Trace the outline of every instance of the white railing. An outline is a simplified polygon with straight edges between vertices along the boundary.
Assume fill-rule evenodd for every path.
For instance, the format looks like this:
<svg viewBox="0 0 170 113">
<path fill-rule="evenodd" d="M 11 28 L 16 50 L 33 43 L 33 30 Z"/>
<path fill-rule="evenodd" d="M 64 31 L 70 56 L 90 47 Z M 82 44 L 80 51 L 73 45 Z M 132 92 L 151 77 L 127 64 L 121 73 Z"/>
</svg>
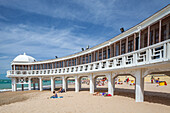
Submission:
<svg viewBox="0 0 170 113">
<path fill-rule="evenodd" d="M 166 40 L 166 41 L 158 43 L 148 47 L 132 52 L 118 56 L 103 60 L 90 63 L 86 64 L 79 65 L 75 66 L 59 68 L 52 69 L 34 70 L 13 70 L 7 71 L 7 76 L 11 76 L 22 75 L 28 76 L 51 75 L 61 75 L 70 74 L 74 74 L 99 71 L 105 70 L 106 71 L 112 69 L 112 70 L 116 69 L 129 67 L 138 66 L 160 62 L 169 61 L 170 59 L 170 40 Z"/>
</svg>

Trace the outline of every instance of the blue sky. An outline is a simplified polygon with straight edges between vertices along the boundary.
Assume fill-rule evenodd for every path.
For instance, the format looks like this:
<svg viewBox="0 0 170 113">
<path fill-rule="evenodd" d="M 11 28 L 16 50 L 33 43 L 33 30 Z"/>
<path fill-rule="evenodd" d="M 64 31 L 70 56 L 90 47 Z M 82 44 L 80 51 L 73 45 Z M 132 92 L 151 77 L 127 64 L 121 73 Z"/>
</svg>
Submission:
<svg viewBox="0 0 170 113">
<path fill-rule="evenodd" d="M 86 45 L 90 45 L 92 47 L 103 42 L 112 38 L 120 33 L 120 28 L 124 26 L 125 30 L 137 24 L 143 20 L 150 16 L 162 8 L 169 4 L 168 0 L 0 0 L 0 74 L 0 78 L 6 74 L 6 71 L 10 69 L 10 64 L 16 56 L 25 52 L 29 55 L 32 56 L 38 60 L 52 59 L 56 56 L 62 57 L 74 53 L 81 51 L 81 47 L 86 47 Z"/>
</svg>

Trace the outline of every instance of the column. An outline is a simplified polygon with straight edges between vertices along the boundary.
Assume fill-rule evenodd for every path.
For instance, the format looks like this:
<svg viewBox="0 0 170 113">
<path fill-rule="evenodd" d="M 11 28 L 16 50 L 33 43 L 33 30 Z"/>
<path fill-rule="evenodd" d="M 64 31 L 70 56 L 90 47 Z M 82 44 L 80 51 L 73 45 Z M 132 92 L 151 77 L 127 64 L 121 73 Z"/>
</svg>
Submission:
<svg viewBox="0 0 170 113">
<path fill-rule="evenodd" d="M 136 48 L 136 33 L 134 33 L 134 40 L 133 38 L 134 42 L 134 48 L 133 48 L 135 52 Z"/>
<path fill-rule="evenodd" d="M 76 75 L 75 78 L 75 92 L 79 92 L 79 82 L 78 75 Z"/>
<path fill-rule="evenodd" d="M 94 93 L 94 80 L 93 75 L 90 75 L 90 93 Z"/>
<path fill-rule="evenodd" d="M 103 60 L 103 48 L 101 49 L 102 51 L 102 59 L 100 60 Z"/>
<path fill-rule="evenodd" d="M 54 89 L 54 83 L 55 85 L 54 81 L 54 77 L 51 77 L 51 90 L 53 93 Z"/>
<path fill-rule="evenodd" d="M 161 42 L 161 26 L 162 20 L 159 20 L 159 42 Z"/>
<path fill-rule="evenodd" d="M 142 70 L 137 70 L 135 75 L 136 79 L 136 86 L 135 90 L 136 88 L 135 95 L 136 102 L 143 102 L 144 100 L 144 78 L 142 76 Z"/>
<path fill-rule="evenodd" d="M 17 91 L 16 78 L 12 78 L 12 91 Z"/>
<path fill-rule="evenodd" d="M 108 76 L 108 94 L 111 94 L 113 97 L 114 93 L 114 89 L 113 84 L 114 86 L 113 81 L 112 74 L 108 74 L 107 78 Z"/>
<path fill-rule="evenodd" d="M 139 40 L 137 41 L 139 41 L 138 45 L 139 43 L 138 47 L 139 45 L 138 49 L 140 49 L 141 45 L 140 43 L 141 39 L 141 31 L 139 31 Z"/>
<path fill-rule="evenodd" d="M 106 59 L 108 59 L 108 45 L 106 48 Z"/>
<path fill-rule="evenodd" d="M 110 47 L 110 59 L 112 57 L 114 53 L 113 54 L 113 49 L 111 44 Z M 114 46 L 114 45 L 113 44 L 113 46 Z"/>
<path fill-rule="evenodd" d="M 147 46 L 151 45 L 150 44 L 150 26 L 148 26 L 148 40 L 147 38 L 148 42 L 148 45 Z"/>
<path fill-rule="evenodd" d="M 66 93 L 66 88 L 67 90 L 66 85 L 66 79 L 63 75 L 62 80 L 63 89 L 65 90 Z"/>
<path fill-rule="evenodd" d="M 43 91 L 43 88 L 42 77 L 39 77 L 40 90 L 41 91 Z"/>
<path fill-rule="evenodd" d="M 120 51 L 119 53 L 120 53 L 119 55 L 121 55 L 121 41 L 120 39 L 120 49 L 119 47 Z"/>
<path fill-rule="evenodd" d="M 31 77 L 28 78 L 29 88 L 27 89 L 31 90 Z"/>
<path fill-rule="evenodd" d="M 126 53 L 128 53 L 128 37 L 126 37 Z"/>
</svg>

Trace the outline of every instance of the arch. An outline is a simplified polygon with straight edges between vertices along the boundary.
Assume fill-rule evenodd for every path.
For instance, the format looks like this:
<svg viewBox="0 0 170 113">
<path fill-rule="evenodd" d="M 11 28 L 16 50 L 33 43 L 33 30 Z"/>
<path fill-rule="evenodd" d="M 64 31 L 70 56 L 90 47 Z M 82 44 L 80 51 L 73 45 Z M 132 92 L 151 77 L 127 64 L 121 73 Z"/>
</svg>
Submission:
<svg viewBox="0 0 170 113">
<path fill-rule="evenodd" d="M 78 80 L 79 78 L 78 82 L 79 80 L 79 90 L 82 91 L 89 91 L 90 87 L 90 85 L 89 76 L 85 75 L 81 76 L 79 76 Z M 88 78 L 86 80 L 82 80 L 82 78 Z"/>
<path fill-rule="evenodd" d="M 136 79 L 135 75 L 131 75 L 133 74 L 129 72 L 125 73 L 127 72 L 120 72 L 122 73 L 118 73 L 112 78 L 115 84 L 113 84 L 115 89 L 114 92 L 115 95 L 118 95 L 128 97 L 136 99 L 135 98 L 136 83 Z M 116 78 L 120 77 L 119 78 L 119 79 Z"/>
</svg>

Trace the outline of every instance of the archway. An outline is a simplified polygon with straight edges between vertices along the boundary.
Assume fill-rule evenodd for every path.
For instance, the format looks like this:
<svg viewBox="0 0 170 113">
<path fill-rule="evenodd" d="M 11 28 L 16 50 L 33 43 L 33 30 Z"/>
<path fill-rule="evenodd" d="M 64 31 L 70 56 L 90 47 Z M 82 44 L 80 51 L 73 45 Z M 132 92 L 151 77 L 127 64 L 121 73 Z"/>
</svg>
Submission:
<svg viewBox="0 0 170 113">
<path fill-rule="evenodd" d="M 79 90 L 82 91 L 89 91 L 90 87 L 90 79 L 89 81 L 88 76 L 80 76 L 79 79 Z"/>
<path fill-rule="evenodd" d="M 120 74 L 116 75 L 113 79 L 113 80 L 115 83 L 115 88 L 114 92 L 115 90 L 114 94 L 117 95 L 124 96 L 132 98 L 136 99 L 135 98 L 135 92 L 136 86 L 135 82 L 136 84 L 136 79 L 133 75 L 129 74 Z"/>
<path fill-rule="evenodd" d="M 96 75 L 94 79 L 94 91 L 97 92 L 107 92 L 108 90 L 108 80 L 106 76 L 107 75 Z"/>
<path fill-rule="evenodd" d="M 170 103 L 170 98 L 169 100 L 170 96 L 170 72 L 168 71 L 164 72 L 154 72 L 148 73 L 148 74 L 144 76 L 144 101 L 146 101 L 154 103 L 158 103 L 166 105 L 168 105 L 169 107 Z"/>
<path fill-rule="evenodd" d="M 68 76 L 70 77 L 66 77 L 66 89 L 69 91 L 75 91 L 75 78 L 72 76 Z"/>
</svg>

